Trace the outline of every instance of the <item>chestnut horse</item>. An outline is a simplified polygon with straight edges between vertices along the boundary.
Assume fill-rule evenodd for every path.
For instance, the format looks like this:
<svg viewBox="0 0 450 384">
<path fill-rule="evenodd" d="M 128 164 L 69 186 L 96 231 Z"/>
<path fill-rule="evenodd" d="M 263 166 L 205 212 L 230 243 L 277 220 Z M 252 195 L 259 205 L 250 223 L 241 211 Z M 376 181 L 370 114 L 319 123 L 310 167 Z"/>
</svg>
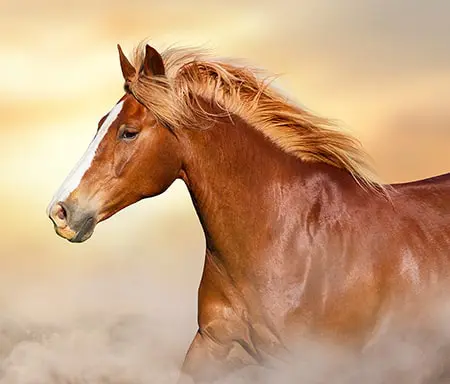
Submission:
<svg viewBox="0 0 450 384">
<path fill-rule="evenodd" d="M 362 345 L 369 341 L 392 299 L 419 292 L 446 278 L 450 271 L 450 174 L 410 183 L 383 185 L 376 180 L 357 141 L 335 127 L 329 120 L 318 117 L 286 100 L 252 69 L 207 57 L 196 50 L 170 49 L 160 55 L 153 47 L 140 45 L 131 63 L 119 48 L 120 62 L 125 82 L 125 94 L 109 113 L 100 120 L 97 132 L 87 151 L 55 195 L 48 208 L 48 213 L 58 234 L 72 242 L 83 242 L 91 236 L 96 224 L 141 199 L 163 193 L 178 177 L 186 183 L 205 235 L 206 243 L 205 263 L 198 294 L 198 328 L 181 370 L 196 381 L 209 380 L 224 372 L 249 364 L 264 364 L 269 358 L 289 349 L 292 339 L 301 334 L 335 335 L 344 340 Z"/>
</svg>

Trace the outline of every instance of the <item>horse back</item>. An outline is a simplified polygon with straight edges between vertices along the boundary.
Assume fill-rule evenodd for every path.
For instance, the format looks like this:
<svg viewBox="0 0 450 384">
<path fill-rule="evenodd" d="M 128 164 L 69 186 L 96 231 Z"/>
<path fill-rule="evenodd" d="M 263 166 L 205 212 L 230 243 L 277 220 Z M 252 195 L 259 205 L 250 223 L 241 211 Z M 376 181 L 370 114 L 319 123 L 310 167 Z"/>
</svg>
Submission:
<svg viewBox="0 0 450 384">
<path fill-rule="evenodd" d="M 390 217 L 389 229 L 392 235 L 392 243 L 398 246 L 397 253 L 400 257 L 399 271 L 409 265 L 415 265 L 417 272 L 421 271 L 421 275 L 424 280 L 435 280 L 432 275 L 440 281 L 442 277 L 450 278 L 450 173 L 413 182 L 392 185 Z"/>
<path fill-rule="evenodd" d="M 399 205 L 403 208 L 406 213 L 420 216 L 421 221 L 440 223 L 446 224 L 446 228 L 440 228 L 450 233 L 450 173 L 412 182 L 391 185 L 393 191 L 392 195 L 394 206 Z"/>
</svg>

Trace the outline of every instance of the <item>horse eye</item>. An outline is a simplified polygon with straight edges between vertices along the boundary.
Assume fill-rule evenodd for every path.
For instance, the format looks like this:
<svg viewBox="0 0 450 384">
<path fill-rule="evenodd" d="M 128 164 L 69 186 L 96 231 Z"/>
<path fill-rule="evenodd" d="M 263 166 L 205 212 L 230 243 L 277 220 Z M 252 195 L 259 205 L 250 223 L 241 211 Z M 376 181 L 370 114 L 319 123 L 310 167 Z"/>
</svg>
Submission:
<svg viewBox="0 0 450 384">
<path fill-rule="evenodd" d="M 125 129 L 120 135 L 120 139 L 121 139 L 125 140 L 130 141 L 137 137 L 138 133 L 138 131 L 134 130 Z"/>
</svg>

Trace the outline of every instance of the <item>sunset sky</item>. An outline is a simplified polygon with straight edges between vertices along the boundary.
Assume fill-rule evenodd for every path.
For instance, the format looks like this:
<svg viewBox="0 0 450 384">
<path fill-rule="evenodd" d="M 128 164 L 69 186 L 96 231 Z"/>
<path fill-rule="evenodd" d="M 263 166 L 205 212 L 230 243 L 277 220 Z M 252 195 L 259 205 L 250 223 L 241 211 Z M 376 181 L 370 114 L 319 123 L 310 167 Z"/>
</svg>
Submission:
<svg viewBox="0 0 450 384">
<path fill-rule="evenodd" d="M 203 251 L 203 237 L 185 187 L 179 181 L 164 195 L 129 208 L 99 226 L 91 240 L 84 244 L 73 245 L 57 237 L 45 213 L 45 208 L 55 190 L 84 151 L 96 130 L 98 121 L 122 95 L 122 80 L 116 47 L 119 42 L 127 53 L 142 39 L 147 38 L 158 49 L 173 45 L 204 45 L 220 56 L 242 58 L 251 64 L 280 75 L 277 85 L 298 102 L 319 114 L 338 119 L 360 139 L 374 160 L 381 177 L 388 182 L 412 180 L 450 171 L 450 1 L 388 0 L 245 1 L 231 0 L 224 2 L 171 0 L 163 1 L 87 1 L 2 0 L 0 4 L 0 67 L 1 79 L 0 108 L 2 140 L 0 170 L 1 253 L 0 264 L 2 279 L 17 287 L 49 277 L 65 276 L 62 271 L 81 274 L 93 268 L 110 268 L 117 270 L 136 260 L 144 261 L 150 278 L 170 279 L 188 288 L 194 297 L 201 270 Z M 0 299 L 5 301 L 11 290 L 3 290 Z"/>
</svg>

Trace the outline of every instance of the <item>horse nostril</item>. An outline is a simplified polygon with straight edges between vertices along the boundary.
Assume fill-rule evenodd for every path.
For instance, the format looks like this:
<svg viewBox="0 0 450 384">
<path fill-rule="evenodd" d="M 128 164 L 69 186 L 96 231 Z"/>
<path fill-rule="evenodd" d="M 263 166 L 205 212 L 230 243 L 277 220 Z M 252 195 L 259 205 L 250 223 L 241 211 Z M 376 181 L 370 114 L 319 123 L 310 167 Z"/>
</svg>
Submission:
<svg viewBox="0 0 450 384">
<path fill-rule="evenodd" d="M 67 216 L 67 214 L 65 209 L 61 204 L 57 204 L 59 205 L 56 215 L 61 221 L 65 221 Z"/>
<path fill-rule="evenodd" d="M 56 226 L 60 228 L 67 226 L 67 211 L 63 203 L 61 202 L 55 204 L 51 210 L 50 217 Z"/>
</svg>

